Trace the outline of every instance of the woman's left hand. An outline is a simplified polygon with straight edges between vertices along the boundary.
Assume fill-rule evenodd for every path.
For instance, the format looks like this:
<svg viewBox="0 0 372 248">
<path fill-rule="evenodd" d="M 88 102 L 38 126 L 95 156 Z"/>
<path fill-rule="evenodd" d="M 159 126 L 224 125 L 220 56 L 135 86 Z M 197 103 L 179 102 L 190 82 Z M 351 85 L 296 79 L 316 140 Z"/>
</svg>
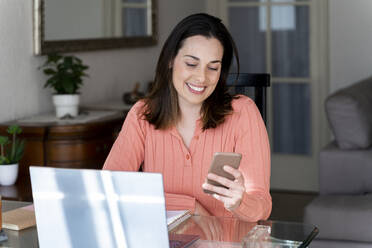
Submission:
<svg viewBox="0 0 372 248">
<path fill-rule="evenodd" d="M 209 179 L 219 183 L 227 187 L 227 189 L 219 186 L 215 186 L 207 183 L 207 182 L 202 185 L 203 188 L 212 191 L 216 193 L 211 196 L 224 203 L 225 208 L 231 211 L 238 207 L 242 200 L 245 189 L 244 182 L 244 178 L 241 172 L 237 169 L 232 168 L 231 166 L 225 165 L 223 168 L 224 170 L 234 176 L 235 180 L 233 181 L 215 174 L 211 173 L 208 174 L 207 177 Z"/>
</svg>

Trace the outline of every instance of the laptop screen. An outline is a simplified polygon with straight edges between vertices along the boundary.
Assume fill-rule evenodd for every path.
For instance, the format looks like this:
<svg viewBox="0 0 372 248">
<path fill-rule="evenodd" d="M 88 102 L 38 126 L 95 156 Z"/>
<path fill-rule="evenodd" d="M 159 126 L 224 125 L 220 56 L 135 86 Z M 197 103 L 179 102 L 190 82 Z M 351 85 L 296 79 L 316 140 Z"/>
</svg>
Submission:
<svg viewBox="0 0 372 248">
<path fill-rule="evenodd" d="M 168 234 L 167 230 L 162 175 L 154 173 L 125 172 L 79 169 L 60 169 L 31 166 L 30 171 L 33 197 L 34 201 L 38 235 L 40 247 L 136 247 L 168 247 Z"/>
</svg>

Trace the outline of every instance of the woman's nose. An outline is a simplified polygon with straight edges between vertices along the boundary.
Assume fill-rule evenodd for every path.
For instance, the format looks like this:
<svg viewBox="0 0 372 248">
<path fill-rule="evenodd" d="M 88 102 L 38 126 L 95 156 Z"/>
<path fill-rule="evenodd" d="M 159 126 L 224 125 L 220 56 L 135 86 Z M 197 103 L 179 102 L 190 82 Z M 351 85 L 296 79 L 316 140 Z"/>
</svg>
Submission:
<svg viewBox="0 0 372 248">
<path fill-rule="evenodd" d="M 203 83 L 205 80 L 205 69 L 203 67 L 199 67 L 196 71 L 195 76 L 196 78 L 199 83 Z"/>
</svg>

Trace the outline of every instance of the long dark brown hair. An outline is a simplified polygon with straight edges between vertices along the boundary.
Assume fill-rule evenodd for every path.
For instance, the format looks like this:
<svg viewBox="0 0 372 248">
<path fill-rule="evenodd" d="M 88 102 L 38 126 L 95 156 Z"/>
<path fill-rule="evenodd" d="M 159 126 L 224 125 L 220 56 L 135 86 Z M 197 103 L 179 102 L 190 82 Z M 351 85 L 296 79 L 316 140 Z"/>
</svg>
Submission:
<svg viewBox="0 0 372 248">
<path fill-rule="evenodd" d="M 232 112 L 231 102 L 234 97 L 228 93 L 226 81 L 234 53 L 236 60 L 239 73 L 239 59 L 236 46 L 230 34 L 220 19 L 204 13 L 190 15 L 177 24 L 167 39 L 162 49 L 157 65 L 155 79 L 151 90 L 147 97 L 144 98 L 144 102 L 142 114 L 145 119 L 150 123 L 154 125 L 156 129 L 165 129 L 176 124 L 181 115 L 179 107 L 177 92 L 172 82 L 172 67 L 170 67 L 178 53 L 179 49 L 183 46 L 184 40 L 192 36 L 201 35 L 207 38 L 216 38 L 223 46 L 223 54 L 221 72 L 219 80 L 214 91 L 202 104 L 201 111 L 203 130 L 216 127 L 220 124 L 224 122 L 226 116 Z"/>
</svg>

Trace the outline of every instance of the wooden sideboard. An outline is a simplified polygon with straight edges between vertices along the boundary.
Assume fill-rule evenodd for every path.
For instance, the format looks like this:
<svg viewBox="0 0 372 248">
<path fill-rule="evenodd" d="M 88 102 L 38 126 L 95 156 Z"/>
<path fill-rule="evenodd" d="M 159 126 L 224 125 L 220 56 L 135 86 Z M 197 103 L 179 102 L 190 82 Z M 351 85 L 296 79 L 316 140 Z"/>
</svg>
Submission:
<svg viewBox="0 0 372 248">
<path fill-rule="evenodd" d="M 21 137 L 26 140 L 24 155 L 19 164 L 19 174 L 16 185 L 7 187 L 3 186 L 0 187 L 0 193 L 4 198 L 18 200 L 32 200 L 29 173 L 29 165 L 48 166 L 63 168 L 79 168 L 98 169 L 102 168 L 103 164 L 122 125 L 126 115 L 127 111 L 117 111 L 115 113 L 100 119 L 78 124 L 40 123 L 12 121 L 0 124 L 0 135 L 6 134 L 6 128 L 11 124 L 18 124 L 23 130 Z"/>
</svg>

